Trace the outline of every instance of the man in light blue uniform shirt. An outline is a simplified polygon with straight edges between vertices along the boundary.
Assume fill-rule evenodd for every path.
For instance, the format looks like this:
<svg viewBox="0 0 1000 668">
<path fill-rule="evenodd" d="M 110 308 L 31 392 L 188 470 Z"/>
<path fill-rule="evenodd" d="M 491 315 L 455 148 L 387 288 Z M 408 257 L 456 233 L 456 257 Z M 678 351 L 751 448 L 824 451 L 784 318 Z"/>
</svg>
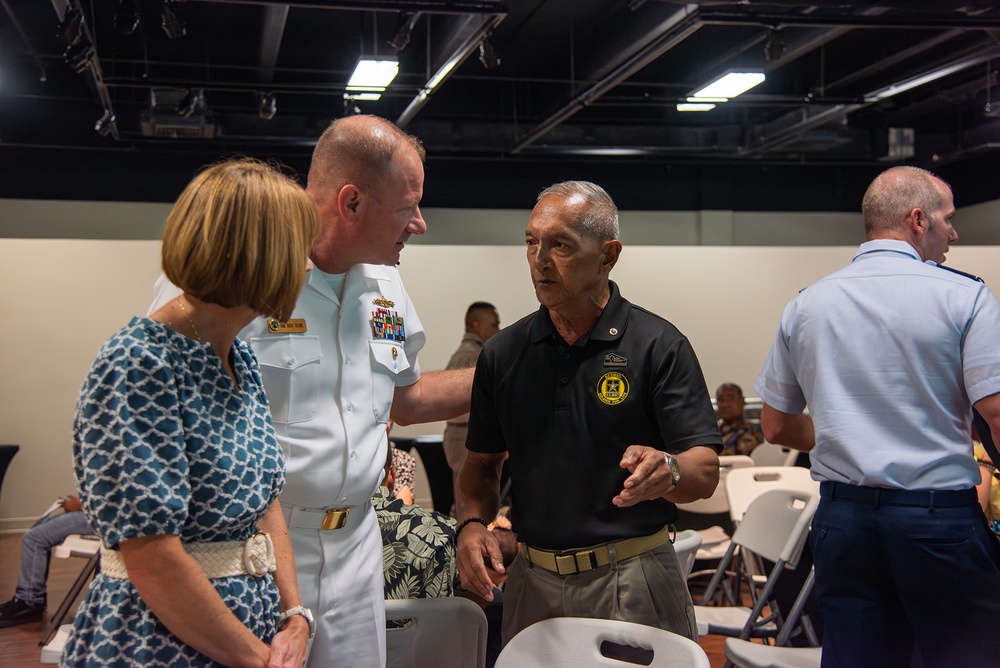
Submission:
<svg viewBox="0 0 1000 668">
<path fill-rule="evenodd" d="M 926 666 L 995 666 L 999 653 L 989 630 L 1000 617 L 1000 547 L 988 529 L 973 487 L 981 480 L 972 453 L 970 429 L 972 405 L 981 412 L 995 434 L 1000 433 L 1000 306 L 982 281 L 941 267 L 949 244 L 959 239 L 950 221 L 955 211 L 950 187 L 931 173 L 912 167 L 894 167 L 876 177 L 861 203 L 867 239 L 849 265 L 806 288 L 786 306 L 774 344 L 755 386 L 763 401 L 762 426 L 766 440 L 810 452 L 813 477 L 821 481 L 822 499 L 812 525 L 817 595 L 824 622 L 823 666 L 907 666 L 917 651 Z"/>
</svg>

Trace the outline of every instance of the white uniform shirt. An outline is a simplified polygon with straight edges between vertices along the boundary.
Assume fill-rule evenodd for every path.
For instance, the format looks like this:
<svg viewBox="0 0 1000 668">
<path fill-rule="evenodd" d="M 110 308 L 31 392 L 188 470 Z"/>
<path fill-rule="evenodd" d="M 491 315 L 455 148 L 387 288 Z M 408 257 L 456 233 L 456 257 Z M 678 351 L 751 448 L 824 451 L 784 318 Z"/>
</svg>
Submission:
<svg viewBox="0 0 1000 668">
<path fill-rule="evenodd" d="M 417 353 L 426 342 L 422 326 L 395 267 L 356 264 L 347 272 L 343 290 L 343 307 L 322 271 L 313 269 L 289 321 L 305 319 L 305 333 L 270 332 L 266 318 L 258 318 L 240 333 L 251 345 L 259 361 L 276 432 L 285 450 L 287 482 L 281 497 L 282 505 L 315 508 L 352 506 L 369 503 L 383 476 L 387 441 L 386 426 L 396 385 L 411 385 L 419 379 Z M 380 308 L 375 301 L 393 305 L 382 308 L 402 316 L 406 341 L 376 339 L 373 330 L 373 312 Z"/>
</svg>

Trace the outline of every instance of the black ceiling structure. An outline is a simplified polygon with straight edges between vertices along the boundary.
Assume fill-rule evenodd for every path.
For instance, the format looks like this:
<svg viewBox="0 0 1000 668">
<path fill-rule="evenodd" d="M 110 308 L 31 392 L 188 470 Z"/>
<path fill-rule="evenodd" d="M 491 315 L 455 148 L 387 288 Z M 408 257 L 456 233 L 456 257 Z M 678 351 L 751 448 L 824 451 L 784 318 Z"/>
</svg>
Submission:
<svg viewBox="0 0 1000 668">
<path fill-rule="evenodd" d="M 425 206 L 528 209 L 539 189 L 559 179 L 584 178 L 601 183 L 624 209 L 858 210 L 861 193 L 874 174 L 894 164 L 917 164 L 954 182 L 959 206 L 1000 197 L 1000 84 L 1000 6 L 992 0 L 941 0 L 680 2 L 675 0 L 186 0 L 0 0 L 0 198 L 171 201 L 199 167 L 231 154 L 277 159 L 304 175 L 315 140 L 333 118 L 365 112 L 391 119 L 424 142 L 428 152 Z M 763 71 L 764 83 L 706 113 L 679 112 L 676 104 L 726 71 Z M 400 73 L 377 102 L 353 99 L 345 85 L 361 54 L 397 56 Z"/>
</svg>

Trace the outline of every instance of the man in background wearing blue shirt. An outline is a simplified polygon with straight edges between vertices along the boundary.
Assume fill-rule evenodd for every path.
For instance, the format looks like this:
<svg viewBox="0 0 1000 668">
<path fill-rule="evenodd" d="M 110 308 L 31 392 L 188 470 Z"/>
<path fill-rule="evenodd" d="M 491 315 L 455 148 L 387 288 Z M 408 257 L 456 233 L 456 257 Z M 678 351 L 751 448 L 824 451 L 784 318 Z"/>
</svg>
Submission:
<svg viewBox="0 0 1000 668">
<path fill-rule="evenodd" d="M 995 434 L 1000 432 L 1000 305 L 980 280 L 941 267 L 949 244 L 959 239 L 950 221 L 955 212 L 950 187 L 935 175 L 915 167 L 894 167 L 879 175 L 867 189 L 862 205 L 866 237 L 850 265 L 805 288 L 786 306 L 773 346 L 755 387 L 763 400 L 762 425 L 766 440 L 810 452 L 813 477 L 821 481 L 822 498 L 812 525 L 817 595 L 824 622 L 823 666 L 907 666 L 917 652 L 926 666 L 994 666 L 997 652 L 990 624 L 1000 617 L 1000 552 L 978 504 L 974 487 L 980 478 L 972 453 L 970 430 L 972 405 L 981 412 Z M 801 414 L 808 404 L 811 418 Z"/>
</svg>

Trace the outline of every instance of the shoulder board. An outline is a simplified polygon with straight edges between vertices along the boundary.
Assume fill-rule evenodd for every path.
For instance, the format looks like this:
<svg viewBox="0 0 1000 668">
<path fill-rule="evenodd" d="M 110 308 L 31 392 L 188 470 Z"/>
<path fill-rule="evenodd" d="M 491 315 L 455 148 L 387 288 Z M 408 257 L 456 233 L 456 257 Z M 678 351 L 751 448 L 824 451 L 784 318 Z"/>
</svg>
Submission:
<svg viewBox="0 0 1000 668">
<path fill-rule="evenodd" d="M 962 276 L 970 279 L 977 282 L 982 283 L 986 283 L 981 277 L 965 272 L 947 266 L 941 265 L 935 265 L 939 268 Z"/>
</svg>

